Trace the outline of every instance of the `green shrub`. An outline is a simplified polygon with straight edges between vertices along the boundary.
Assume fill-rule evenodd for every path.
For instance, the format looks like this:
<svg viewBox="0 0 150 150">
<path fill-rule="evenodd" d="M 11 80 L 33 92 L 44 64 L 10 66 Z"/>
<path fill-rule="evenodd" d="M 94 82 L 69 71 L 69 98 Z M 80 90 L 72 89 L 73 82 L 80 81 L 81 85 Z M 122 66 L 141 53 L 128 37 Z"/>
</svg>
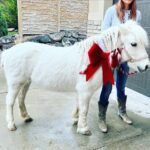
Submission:
<svg viewBox="0 0 150 150">
<path fill-rule="evenodd" d="M 17 0 L 0 0 L 1 2 L 0 7 L 1 5 L 1 9 L 3 13 L 4 18 L 5 17 L 8 27 L 11 28 L 9 27 L 17 29 L 18 27 L 18 17 L 17 13 L 18 15 L 17 10 Z"/>
<path fill-rule="evenodd" d="M 2 11 L 0 9 L 0 37 L 4 36 L 8 34 L 7 25 L 6 21 L 3 15 L 2 16 Z"/>
</svg>

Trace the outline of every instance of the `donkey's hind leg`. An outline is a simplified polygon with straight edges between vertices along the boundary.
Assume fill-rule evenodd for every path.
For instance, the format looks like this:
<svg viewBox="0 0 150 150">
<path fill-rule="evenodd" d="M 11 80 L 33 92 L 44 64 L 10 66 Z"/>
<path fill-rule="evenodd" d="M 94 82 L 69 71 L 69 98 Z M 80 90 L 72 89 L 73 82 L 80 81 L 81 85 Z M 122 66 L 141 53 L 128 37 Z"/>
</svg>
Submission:
<svg viewBox="0 0 150 150">
<path fill-rule="evenodd" d="M 21 116 L 23 117 L 25 122 L 27 123 L 32 121 L 33 120 L 29 115 L 26 108 L 25 103 L 25 98 L 28 90 L 30 86 L 31 82 L 30 80 L 29 80 L 25 82 L 21 88 L 18 95 L 18 100 L 20 112 Z"/>
<path fill-rule="evenodd" d="M 6 119 L 8 124 L 7 125 L 8 129 L 11 131 L 17 130 L 16 129 L 16 127 L 14 121 L 13 107 L 14 107 L 15 100 L 20 89 L 21 85 L 19 84 L 12 84 L 8 86 L 8 93 L 6 97 Z"/>
</svg>

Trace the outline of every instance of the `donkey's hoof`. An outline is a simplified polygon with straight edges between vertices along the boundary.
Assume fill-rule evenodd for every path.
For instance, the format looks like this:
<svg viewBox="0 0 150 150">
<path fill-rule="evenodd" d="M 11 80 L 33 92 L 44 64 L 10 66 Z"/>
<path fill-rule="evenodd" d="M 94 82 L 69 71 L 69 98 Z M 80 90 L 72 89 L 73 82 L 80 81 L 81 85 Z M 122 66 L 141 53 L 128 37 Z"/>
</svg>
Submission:
<svg viewBox="0 0 150 150">
<path fill-rule="evenodd" d="M 83 134 L 83 135 L 87 135 L 88 136 L 92 135 L 92 133 L 89 129 L 87 132 L 86 130 Z"/>
<path fill-rule="evenodd" d="M 78 128 L 77 130 L 77 134 L 78 133 L 85 135 L 89 135 L 88 136 L 92 135 L 91 131 L 87 128 Z"/>
<path fill-rule="evenodd" d="M 17 129 L 15 125 L 16 124 L 8 124 L 8 129 L 11 131 L 15 131 Z"/>
<path fill-rule="evenodd" d="M 26 123 L 29 123 L 33 121 L 34 120 L 30 117 L 31 118 L 27 118 L 23 121 Z"/>
<path fill-rule="evenodd" d="M 78 124 L 78 118 L 73 118 L 72 120 L 72 124 L 73 126 Z"/>
</svg>

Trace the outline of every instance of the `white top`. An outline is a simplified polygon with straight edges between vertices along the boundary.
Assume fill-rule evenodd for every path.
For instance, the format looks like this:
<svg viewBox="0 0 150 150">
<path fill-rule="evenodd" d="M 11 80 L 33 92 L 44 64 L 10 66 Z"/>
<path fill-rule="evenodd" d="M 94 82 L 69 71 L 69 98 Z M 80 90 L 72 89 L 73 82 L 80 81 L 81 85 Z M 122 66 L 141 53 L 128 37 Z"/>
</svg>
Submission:
<svg viewBox="0 0 150 150">
<path fill-rule="evenodd" d="M 115 26 L 121 24 L 121 23 L 117 15 L 116 8 L 116 6 L 114 5 L 110 7 L 109 7 L 106 12 L 104 18 L 103 22 L 102 23 L 101 30 L 105 30 L 112 26 Z M 124 10 L 125 12 L 124 20 L 125 22 L 131 18 L 129 18 L 130 14 L 130 10 Z M 141 20 L 142 16 L 141 18 L 141 14 L 139 10 L 137 10 L 136 22 L 137 21 L 140 25 Z"/>
</svg>

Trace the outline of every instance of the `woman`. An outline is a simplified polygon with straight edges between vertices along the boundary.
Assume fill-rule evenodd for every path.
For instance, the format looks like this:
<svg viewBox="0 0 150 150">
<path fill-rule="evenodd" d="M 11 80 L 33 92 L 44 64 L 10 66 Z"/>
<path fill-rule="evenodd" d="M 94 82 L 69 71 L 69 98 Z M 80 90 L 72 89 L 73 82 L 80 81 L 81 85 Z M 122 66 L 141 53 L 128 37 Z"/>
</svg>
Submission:
<svg viewBox="0 0 150 150">
<path fill-rule="evenodd" d="M 102 25 L 102 30 L 104 30 L 112 26 L 116 26 L 122 23 L 124 23 L 128 20 L 131 19 L 137 21 L 139 24 L 141 20 L 141 13 L 136 8 L 136 0 L 119 0 L 116 4 L 110 7 L 106 12 Z M 124 122 L 129 123 L 127 124 L 132 124 L 132 122 L 128 116 L 127 117 L 126 108 L 126 103 L 127 97 L 125 94 L 125 87 L 128 76 L 129 68 L 127 64 L 127 62 L 126 62 L 122 64 L 116 69 L 116 86 L 117 90 L 118 108 L 118 114 Z M 112 84 L 110 83 L 108 83 L 104 85 L 103 86 L 98 104 L 99 108 L 99 128 L 100 128 L 102 132 L 107 132 L 106 117 L 106 113 L 109 101 L 108 101 L 110 93 L 111 93 L 112 89 Z"/>
</svg>

